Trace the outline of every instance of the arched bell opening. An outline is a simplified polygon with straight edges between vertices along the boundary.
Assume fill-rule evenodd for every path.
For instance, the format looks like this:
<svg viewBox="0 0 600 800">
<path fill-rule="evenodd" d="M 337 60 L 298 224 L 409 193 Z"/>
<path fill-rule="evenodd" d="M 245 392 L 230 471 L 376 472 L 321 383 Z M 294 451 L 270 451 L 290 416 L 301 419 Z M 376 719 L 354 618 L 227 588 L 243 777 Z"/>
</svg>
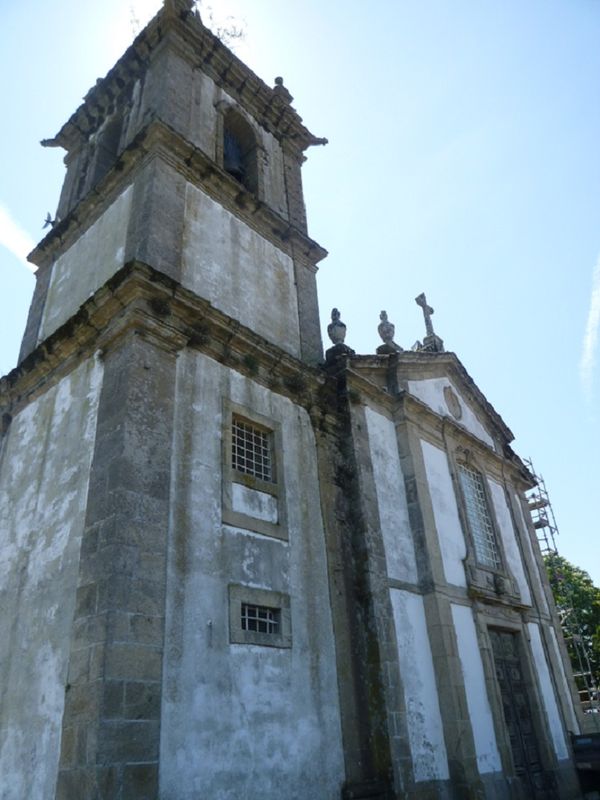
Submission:
<svg viewBox="0 0 600 800">
<path fill-rule="evenodd" d="M 250 191 L 256 193 L 258 188 L 257 142 L 253 129 L 242 116 L 233 111 L 229 111 L 225 116 L 223 131 L 223 168 L 227 172 Z"/>
</svg>

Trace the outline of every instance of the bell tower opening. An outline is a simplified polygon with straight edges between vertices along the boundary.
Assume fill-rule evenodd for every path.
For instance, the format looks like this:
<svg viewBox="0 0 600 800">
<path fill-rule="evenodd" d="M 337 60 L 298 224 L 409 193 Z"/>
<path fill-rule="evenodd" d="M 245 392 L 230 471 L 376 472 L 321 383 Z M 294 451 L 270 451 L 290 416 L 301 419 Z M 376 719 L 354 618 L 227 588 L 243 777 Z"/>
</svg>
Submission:
<svg viewBox="0 0 600 800">
<path fill-rule="evenodd" d="M 233 110 L 229 110 L 225 116 L 223 130 L 223 164 L 224 170 L 244 186 L 249 192 L 257 193 L 258 187 L 257 139 L 251 126 L 240 114 Z"/>
</svg>

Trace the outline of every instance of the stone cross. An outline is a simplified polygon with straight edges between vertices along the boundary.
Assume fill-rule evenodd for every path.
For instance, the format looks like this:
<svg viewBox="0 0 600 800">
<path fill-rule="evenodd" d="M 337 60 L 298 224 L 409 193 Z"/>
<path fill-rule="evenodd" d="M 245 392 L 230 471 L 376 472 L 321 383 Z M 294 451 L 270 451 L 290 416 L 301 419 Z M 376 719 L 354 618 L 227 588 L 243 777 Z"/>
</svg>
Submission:
<svg viewBox="0 0 600 800">
<path fill-rule="evenodd" d="M 434 313 L 434 309 L 427 304 L 425 293 L 421 293 L 418 297 L 415 298 L 415 302 L 422 308 L 426 327 L 426 332 L 428 336 L 435 336 L 434 332 L 431 317 Z"/>
</svg>

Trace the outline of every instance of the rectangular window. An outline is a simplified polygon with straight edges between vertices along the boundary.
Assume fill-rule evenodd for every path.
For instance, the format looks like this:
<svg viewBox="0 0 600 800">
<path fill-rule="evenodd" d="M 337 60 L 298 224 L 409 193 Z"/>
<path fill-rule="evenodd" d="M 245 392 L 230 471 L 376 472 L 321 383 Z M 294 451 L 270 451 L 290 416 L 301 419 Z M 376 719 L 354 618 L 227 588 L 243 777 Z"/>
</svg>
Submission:
<svg viewBox="0 0 600 800">
<path fill-rule="evenodd" d="M 223 463 L 222 484 L 222 519 L 224 524 L 240 529 L 250 530 L 260 534 L 284 540 L 288 538 L 282 451 L 282 429 L 280 420 L 266 417 L 251 408 L 236 404 L 224 398 L 223 406 L 222 459 Z"/>
<path fill-rule="evenodd" d="M 464 499 L 467 519 L 474 545 L 477 563 L 492 569 L 501 569 L 501 561 L 484 485 L 481 473 L 461 464 L 458 468 L 459 479 Z"/>
<path fill-rule="evenodd" d="M 280 629 L 280 624 L 281 610 L 277 608 L 273 608 L 246 603 L 242 603 L 241 610 L 241 628 L 245 631 L 251 631 L 273 635 L 278 634 Z"/>
<path fill-rule="evenodd" d="M 240 584 L 229 584 L 229 621 L 230 643 L 237 645 L 250 645 L 274 648 L 290 648 L 292 644 L 290 598 L 288 594 L 268 589 L 258 588 Z"/>
<path fill-rule="evenodd" d="M 251 475 L 260 480 L 271 483 L 275 483 L 273 471 L 271 434 L 249 422 L 233 416 L 232 423 L 232 468 L 242 473 Z"/>
</svg>

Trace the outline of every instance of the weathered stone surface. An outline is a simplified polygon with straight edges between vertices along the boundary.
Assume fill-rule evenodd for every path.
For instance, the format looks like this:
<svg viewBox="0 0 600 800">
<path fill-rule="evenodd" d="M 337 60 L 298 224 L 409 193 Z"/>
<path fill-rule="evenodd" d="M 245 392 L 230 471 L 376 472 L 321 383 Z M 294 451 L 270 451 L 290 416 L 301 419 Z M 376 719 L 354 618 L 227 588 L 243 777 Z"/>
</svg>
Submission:
<svg viewBox="0 0 600 800">
<path fill-rule="evenodd" d="M 85 679 L 90 663 L 86 655 L 79 653 L 68 668 L 68 655 L 71 624 L 76 604 L 77 572 L 96 422 L 96 411 L 102 378 L 102 365 L 90 359 L 14 417 L 0 448 L 0 746 L 0 771 L 3 800 L 53 797 L 56 775 L 67 670 L 75 682 Z M 94 598 L 80 596 L 77 600 L 87 608 Z"/>
<path fill-rule="evenodd" d="M 174 356 L 132 335 L 105 356 L 105 379 L 99 405 L 96 443 L 90 477 L 90 489 L 84 541 L 88 530 L 95 544 L 82 548 L 79 569 L 79 581 L 71 655 L 74 683 L 67 693 L 63 726 L 70 731 L 75 720 L 85 727 L 85 746 L 65 751 L 61 768 L 73 774 L 61 778 L 65 786 L 75 787 L 82 800 L 93 797 L 90 788 L 99 777 L 93 765 L 104 764 L 103 780 L 109 796 L 116 797 L 123 787 L 125 765 L 129 763 L 158 761 L 158 715 L 162 669 L 165 596 L 165 553 L 169 506 L 170 446 L 173 414 Z M 131 687 L 152 681 L 147 696 Z M 119 524 L 125 510 L 132 512 L 126 525 Z"/>
<path fill-rule="evenodd" d="M 42 265 L 18 368 L 0 383 L 0 642 L 0 767 L 2 800 L 179 800 L 248 798 L 318 800 L 379 798 L 521 800 L 527 778 L 516 776 L 491 642 L 495 629 L 510 630 L 518 643 L 546 783 L 561 800 L 576 798 L 577 789 L 566 746 L 565 719 L 576 723 L 572 705 L 554 694 L 567 686 L 564 655 L 551 632 L 556 620 L 521 496 L 528 475 L 509 448 L 511 433 L 452 353 L 443 353 L 426 310 L 426 346 L 414 354 L 398 351 L 388 330 L 377 356 L 360 356 L 340 342 L 328 351 L 326 369 L 317 369 L 322 357 L 315 271 L 325 252 L 307 236 L 301 180 L 302 151 L 319 141 L 303 127 L 280 80 L 272 91 L 200 24 L 188 0 L 171 0 L 50 144 L 68 149 L 60 221 L 31 256 Z M 494 569 L 478 562 L 475 536 L 457 476 L 458 463 L 479 469 L 500 559 Z M 271 481 L 233 465 L 231 432 L 233 413 L 257 426 L 272 464 Z M 253 179 L 226 164 L 225 131 L 234 114 L 253 145 L 243 154 Z M 252 608 L 273 630 L 253 627 Z"/>
</svg>

